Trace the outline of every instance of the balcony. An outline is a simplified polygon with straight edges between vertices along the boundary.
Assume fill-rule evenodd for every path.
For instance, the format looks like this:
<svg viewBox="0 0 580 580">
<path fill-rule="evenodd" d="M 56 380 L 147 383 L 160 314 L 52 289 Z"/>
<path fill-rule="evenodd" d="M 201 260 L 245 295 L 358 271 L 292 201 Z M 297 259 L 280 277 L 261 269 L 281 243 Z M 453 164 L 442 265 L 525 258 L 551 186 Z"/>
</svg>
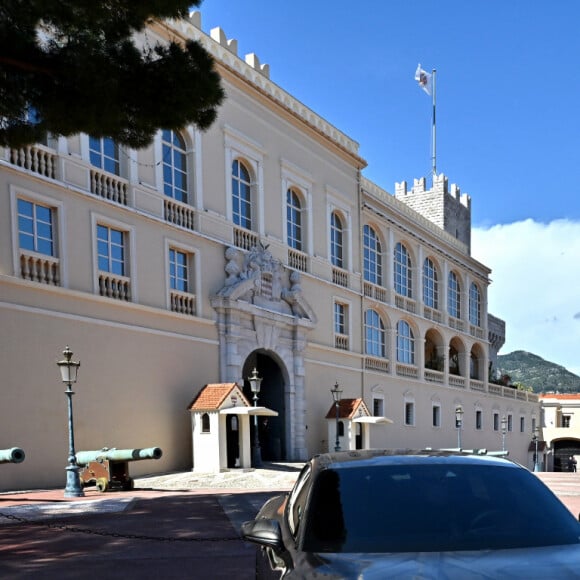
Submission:
<svg viewBox="0 0 580 580">
<path fill-rule="evenodd" d="M 332 282 L 337 285 L 344 287 L 348 287 L 349 278 L 347 271 L 333 266 L 332 271 Z"/>
<path fill-rule="evenodd" d="M 195 230 L 194 224 L 195 212 L 191 206 L 168 197 L 164 198 L 164 217 L 165 221 L 172 224 L 186 229 L 191 231 Z"/>
<path fill-rule="evenodd" d="M 130 278 L 123 276 L 115 275 L 108 273 L 101 272 L 99 275 L 99 295 L 119 300 L 127 301 L 131 301 L 131 289 Z"/>
<path fill-rule="evenodd" d="M 60 286 L 60 263 L 59 259 L 54 257 L 27 251 L 20 250 L 20 277 L 23 279 L 49 285 Z"/>
<path fill-rule="evenodd" d="M 308 255 L 303 252 L 290 248 L 288 250 L 288 266 L 293 269 L 303 272 L 308 272 Z"/>
<path fill-rule="evenodd" d="M 23 169 L 50 179 L 56 179 L 57 155 L 54 153 L 39 146 L 29 146 L 21 148 L 9 150 L 9 159 L 10 163 Z"/>
<path fill-rule="evenodd" d="M 188 293 L 175 290 L 172 290 L 170 294 L 170 305 L 171 311 L 192 316 L 196 315 L 196 296 Z"/>
<path fill-rule="evenodd" d="M 388 294 L 387 289 L 369 282 L 364 282 L 364 295 L 367 297 L 383 303 L 388 303 Z"/>
</svg>

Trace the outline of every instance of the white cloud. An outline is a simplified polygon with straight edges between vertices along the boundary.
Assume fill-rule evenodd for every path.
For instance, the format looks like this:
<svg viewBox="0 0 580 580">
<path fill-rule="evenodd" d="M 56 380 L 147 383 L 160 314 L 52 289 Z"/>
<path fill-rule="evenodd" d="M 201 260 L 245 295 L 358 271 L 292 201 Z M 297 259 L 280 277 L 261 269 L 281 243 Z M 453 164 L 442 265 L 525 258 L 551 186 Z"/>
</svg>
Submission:
<svg viewBox="0 0 580 580">
<path fill-rule="evenodd" d="M 506 321 L 506 342 L 499 354 L 504 354 L 517 350 L 526 350 L 565 367 L 572 372 L 580 375 L 580 222 L 559 220 L 544 224 L 529 219 L 522 222 L 494 226 L 488 229 L 473 228 L 472 233 L 472 256 L 492 269 L 488 298 L 488 311 Z"/>
</svg>

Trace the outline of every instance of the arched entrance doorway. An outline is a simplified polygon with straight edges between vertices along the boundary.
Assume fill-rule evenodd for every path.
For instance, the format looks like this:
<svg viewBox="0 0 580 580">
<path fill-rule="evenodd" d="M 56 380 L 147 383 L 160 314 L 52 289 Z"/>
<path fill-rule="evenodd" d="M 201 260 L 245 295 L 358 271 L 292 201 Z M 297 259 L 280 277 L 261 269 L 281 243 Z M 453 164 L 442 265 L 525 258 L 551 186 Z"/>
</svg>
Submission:
<svg viewBox="0 0 580 580">
<path fill-rule="evenodd" d="M 573 471 L 569 465 L 568 461 L 570 457 L 579 456 L 580 459 L 580 441 L 576 439 L 562 439 L 552 442 L 553 448 L 553 470 L 560 472 Z"/>
<path fill-rule="evenodd" d="M 244 384 L 243 391 L 245 397 L 254 404 L 254 397 L 248 379 L 255 367 L 262 380 L 257 402 L 257 406 L 263 406 L 278 412 L 278 416 L 258 416 L 256 421 L 252 420 L 250 424 L 250 441 L 254 442 L 256 422 L 258 426 L 258 438 L 261 450 L 262 461 L 287 461 L 287 442 L 285 392 L 286 379 L 282 368 L 268 351 L 259 350 L 251 353 L 246 360 L 243 367 Z"/>
</svg>

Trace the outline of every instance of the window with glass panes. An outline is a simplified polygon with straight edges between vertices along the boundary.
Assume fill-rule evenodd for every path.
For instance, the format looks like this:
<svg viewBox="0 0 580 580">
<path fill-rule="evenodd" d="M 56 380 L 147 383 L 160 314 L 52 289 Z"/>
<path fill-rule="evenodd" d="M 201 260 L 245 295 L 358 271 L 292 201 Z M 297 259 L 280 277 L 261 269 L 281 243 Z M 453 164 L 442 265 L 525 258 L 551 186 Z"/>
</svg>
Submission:
<svg viewBox="0 0 580 580">
<path fill-rule="evenodd" d="M 403 363 L 410 364 L 414 364 L 414 339 L 411 327 L 406 321 L 399 321 L 397 324 L 397 361 Z"/>
<path fill-rule="evenodd" d="M 495 412 L 493 414 L 493 429 L 494 431 L 498 431 L 499 429 L 499 414 Z"/>
<path fill-rule="evenodd" d="M 303 249 L 302 217 L 302 209 L 300 197 L 293 189 L 287 189 L 287 240 L 288 246 L 301 252 Z"/>
<path fill-rule="evenodd" d="M 411 261 L 408 250 L 401 242 L 396 244 L 394 252 L 394 284 L 396 293 L 403 296 L 411 298 L 412 294 Z"/>
<path fill-rule="evenodd" d="M 335 211 L 331 215 L 331 261 L 333 265 L 339 268 L 343 268 L 344 261 L 343 260 L 343 225 L 340 217 Z"/>
<path fill-rule="evenodd" d="M 119 148 L 116 142 L 112 139 L 108 137 L 100 138 L 89 136 L 89 149 L 90 161 L 92 165 L 103 170 L 116 175 L 120 175 L 119 152 Z"/>
<path fill-rule="evenodd" d="M 50 256 L 55 256 L 55 251 L 53 221 L 53 211 L 50 207 L 27 200 L 19 198 L 17 203 L 18 217 L 19 247 L 23 250 L 31 251 Z"/>
<path fill-rule="evenodd" d="M 232 165 L 232 193 L 233 221 L 235 225 L 248 229 L 252 228 L 251 184 L 250 173 L 244 164 L 238 160 L 235 160 Z"/>
<path fill-rule="evenodd" d="M 364 277 L 365 281 L 378 285 L 382 285 L 382 269 L 381 246 L 380 241 L 374 229 L 368 225 L 364 225 L 363 232 L 364 258 Z"/>
<path fill-rule="evenodd" d="M 187 202 L 188 175 L 187 174 L 187 157 L 185 140 L 179 133 L 172 130 L 162 130 L 162 157 L 163 179 L 164 194 L 178 201 Z"/>
<path fill-rule="evenodd" d="M 450 272 L 448 278 L 448 311 L 449 315 L 455 318 L 460 318 L 460 287 L 459 282 L 457 276 L 454 272 Z"/>
<path fill-rule="evenodd" d="M 482 411 L 480 410 L 476 410 L 476 422 L 475 420 L 477 430 L 481 430 L 482 428 Z"/>
<path fill-rule="evenodd" d="M 177 290 L 183 292 L 189 292 L 189 258 L 187 253 L 171 248 L 169 252 L 170 282 L 170 289 Z"/>
<path fill-rule="evenodd" d="M 481 294 L 478 286 L 473 282 L 470 287 L 469 298 L 469 317 L 470 323 L 476 326 L 481 326 Z"/>
<path fill-rule="evenodd" d="M 441 423 L 441 409 L 440 405 L 433 405 L 432 410 L 432 425 L 435 427 L 440 427 Z"/>
<path fill-rule="evenodd" d="M 365 352 L 372 356 L 381 357 L 385 357 L 385 328 L 380 316 L 375 310 L 370 309 L 365 312 Z"/>
<path fill-rule="evenodd" d="M 434 263 L 430 258 L 426 258 L 423 265 L 423 299 L 425 306 L 435 309 L 438 309 L 438 277 L 436 268 Z"/>
<path fill-rule="evenodd" d="M 100 224 L 97 227 L 98 270 L 108 272 L 116 275 L 125 276 L 126 269 L 125 262 L 125 232 Z"/>
<path fill-rule="evenodd" d="M 334 308 L 334 326 L 336 334 L 347 335 L 347 310 L 346 305 L 335 301 Z"/>
</svg>

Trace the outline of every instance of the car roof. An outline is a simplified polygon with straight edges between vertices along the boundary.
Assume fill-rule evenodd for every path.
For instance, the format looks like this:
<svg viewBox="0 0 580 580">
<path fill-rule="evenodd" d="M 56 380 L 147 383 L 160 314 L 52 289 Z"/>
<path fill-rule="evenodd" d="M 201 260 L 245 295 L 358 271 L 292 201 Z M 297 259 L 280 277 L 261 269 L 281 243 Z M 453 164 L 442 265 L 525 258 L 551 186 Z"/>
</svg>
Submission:
<svg viewBox="0 0 580 580">
<path fill-rule="evenodd" d="M 324 469 L 331 468 L 336 469 L 349 468 L 357 466 L 392 466 L 404 464 L 408 465 L 459 464 L 497 466 L 517 468 L 522 468 L 518 464 L 504 457 L 480 453 L 454 450 L 416 449 L 367 449 L 363 450 L 331 452 L 317 455 L 312 458 L 312 464 L 315 469 Z"/>
</svg>

